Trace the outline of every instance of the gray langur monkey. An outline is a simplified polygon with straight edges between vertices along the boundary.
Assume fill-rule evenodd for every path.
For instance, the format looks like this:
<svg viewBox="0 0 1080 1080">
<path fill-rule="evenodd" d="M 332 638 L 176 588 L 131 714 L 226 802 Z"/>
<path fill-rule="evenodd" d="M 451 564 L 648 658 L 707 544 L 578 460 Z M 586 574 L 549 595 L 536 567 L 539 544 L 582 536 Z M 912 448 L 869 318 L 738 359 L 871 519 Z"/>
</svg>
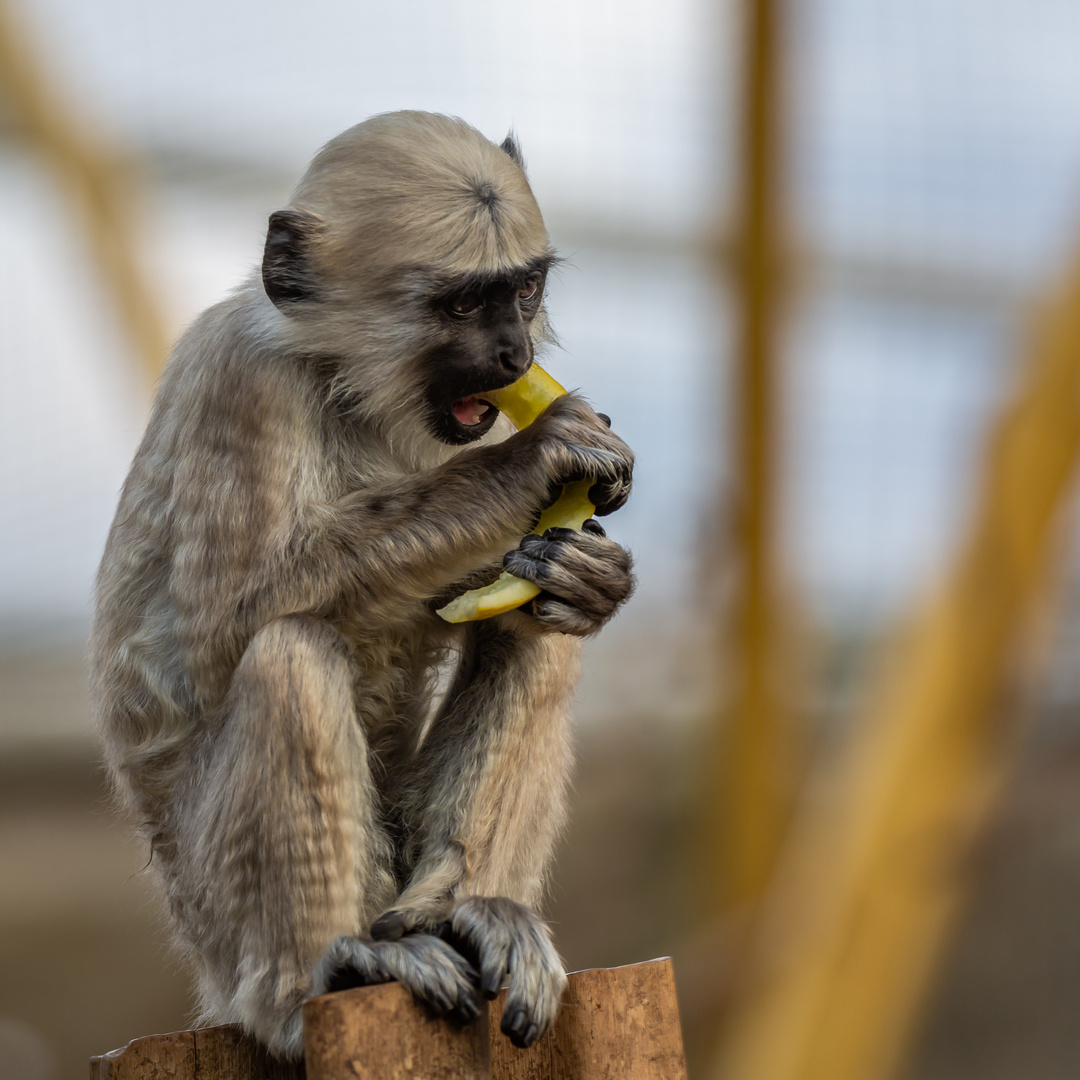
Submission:
<svg viewBox="0 0 1080 1080">
<path fill-rule="evenodd" d="M 501 1028 L 519 1047 L 535 1042 L 555 1016 L 566 978 L 547 928 L 534 912 L 562 816 L 569 761 L 567 722 L 582 636 L 597 632 L 632 591 L 630 558 L 593 520 L 582 533 L 559 530 L 521 540 L 567 480 L 590 477 L 598 515 L 619 508 L 629 493 L 633 461 L 629 448 L 579 396 L 567 394 L 519 433 L 481 395 L 520 378 L 547 333 L 542 292 L 554 255 L 512 137 L 498 147 L 458 119 L 409 111 L 375 117 L 335 138 L 316 156 L 286 209 L 271 215 L 261 271 L 193 323 L 171 357 L 126 483 L 100 568 L 91 652 L 93 694 L 110 776 L 149 839 L 180 944 L 197 971 L 202 1023 L 239 1023 L 278 1055 L 302 1053 L 301 1002 L 325 990 L 398 979 L 435 1010 L 469 1022 L 505 982 L 509 990 Z M 504 565 L 543 588 L 529 609 L 454 628 L 433 613 L 455 594 L 493 579 Z"/>
</svg>

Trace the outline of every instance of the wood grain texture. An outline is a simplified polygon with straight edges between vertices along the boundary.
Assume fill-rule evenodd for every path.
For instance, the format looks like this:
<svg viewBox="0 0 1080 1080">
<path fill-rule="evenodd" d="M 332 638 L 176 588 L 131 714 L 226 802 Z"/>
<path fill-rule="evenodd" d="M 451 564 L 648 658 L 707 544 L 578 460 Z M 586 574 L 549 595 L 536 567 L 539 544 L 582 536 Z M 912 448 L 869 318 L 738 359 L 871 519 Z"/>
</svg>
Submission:
<svg viewBox="0 0 1080 1080">
<path fill-rule="evenodd" d="M 90 1080 L 183 1080 L 194 1080 L 196 1073 L 195 1054 L 195 1035 L 192 1030 L 135 1039 L 124 1047 L 90 1059 Z"/>
<path fill-rule="evenodd" d="M 196 1069 L 194 1080 L 304 1080 L 305 1070 L 303 1062 L 289 1062 L 272 1056 L 260 1045 L 237 1026 L 195 1029 Z"/>
<path fill-rule="evenodd" d="M 529 1050 L 516 1050 L 497 1028 L 504 1004 L 501 995 L 475 1025 L 462 1029 L 429 1014 L 402 985 L 396 983 L 349 990 L 313 999 L 304 1005 L 307 1080 L 687 1080 L 682 1035 L 671 961 L 664 959 L 613 969 L 594 969 L 571 973 L 558 1020 L 550 1032 Z M 90 1059 L 90 1080 L 305 1080 L 305 1065 L 275 1060 L 236 1026 L 199 1029 L 137 1039 L 121 1049 Z"/>
<path fill-rule="evenodd" d="M 559 1016 L 552 1030 L 527 1051 L 514 1048 L 498 1029 L 503 1003 L 502 996 L 491 1005 L 491 1059 L 493 1080 L 686 1080 L 686 1066 L 672 964 L 668 958 L 618 968 L 587 970 L 571 973 Z"/>
<path fill-rule="evenodd" d="M 488 1019 L 483 1013 L 476 1023 L 464 1029 L 430 1014 L 403 985 L 394 983 L 331 993 L 308 1001 L 303 1008 L 305 1048 L 308 1080 L 491 1080 Z"/>
<path fill-rule="evenodd" d="M 90 1080 L 304 1080 L 303 1063 L 289 1063 L 275 1059 L 236 1025 L 179 1032 L 136 1039 L 123 1048 L 90 1059 Z"/>
</svg>

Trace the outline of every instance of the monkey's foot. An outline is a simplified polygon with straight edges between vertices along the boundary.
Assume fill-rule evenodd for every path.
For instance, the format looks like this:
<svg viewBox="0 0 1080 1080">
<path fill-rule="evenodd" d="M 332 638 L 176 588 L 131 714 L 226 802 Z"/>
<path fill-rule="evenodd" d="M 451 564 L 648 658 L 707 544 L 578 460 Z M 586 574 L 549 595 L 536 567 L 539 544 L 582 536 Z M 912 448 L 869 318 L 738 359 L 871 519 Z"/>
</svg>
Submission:
<svg viewBox="0 0 1080 1080">
<path fill-rule="evenodd" d="M 567 981 L 561 962 L 555 950 L 546 924 L 527 908 L 507 898 L 468 897 L 459 902 L 452 911 L 444 935 L 480 969 L 480 989 L 486 998 L 495 998 L 505 980 L 508 986 L 500 1030 L 519 1048 L 527 1048 L 542 1036 L 554 1021 Z"/>
<path fill-rule="evenodd" d="M 479 976 L 462 955 L 447 943 L 431 935 L 414 934 L 395 941 L 376 941 L 347 936 L 336 938 L 313 972 L 313 995 L 355 987 L 395 981 L 402 983 L 437 1014 L 447 1015 L 465 1025 L 478 1017 L 482 1003 L 477 987 Z"/>
</svg>

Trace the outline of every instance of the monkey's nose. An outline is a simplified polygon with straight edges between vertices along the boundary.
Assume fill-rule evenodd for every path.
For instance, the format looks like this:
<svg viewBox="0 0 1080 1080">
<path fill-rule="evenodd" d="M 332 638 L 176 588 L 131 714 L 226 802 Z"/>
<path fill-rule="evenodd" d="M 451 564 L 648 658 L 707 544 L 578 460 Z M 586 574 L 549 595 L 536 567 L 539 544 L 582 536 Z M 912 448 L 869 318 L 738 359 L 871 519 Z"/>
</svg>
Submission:
<svg viewBox="0 0 1080 1080">
<path fill-rule="evenodd" d="M 519 377 L 525 373 L 529 366 L 528 350 L 516 345 L 507 345 L 498 347 L 496 357 L 501 367 L 510 374 Z"/>
</svg>

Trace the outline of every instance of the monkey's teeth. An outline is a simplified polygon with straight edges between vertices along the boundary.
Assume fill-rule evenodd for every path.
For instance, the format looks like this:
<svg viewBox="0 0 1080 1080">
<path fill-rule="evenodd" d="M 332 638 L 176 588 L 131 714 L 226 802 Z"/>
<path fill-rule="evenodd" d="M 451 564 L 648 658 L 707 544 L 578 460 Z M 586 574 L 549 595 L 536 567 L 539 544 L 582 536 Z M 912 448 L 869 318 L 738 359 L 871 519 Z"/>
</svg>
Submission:
<svg viewBox="0 0 1080 1080">
<path fill-rule="evenodd" d="M 455 419 L 464 426 L 474 426 L 479 423 L 491 408 L 488 403 L 479 399 L 475 395 L 453 402 L 452 411 Z"/>
</svg>

